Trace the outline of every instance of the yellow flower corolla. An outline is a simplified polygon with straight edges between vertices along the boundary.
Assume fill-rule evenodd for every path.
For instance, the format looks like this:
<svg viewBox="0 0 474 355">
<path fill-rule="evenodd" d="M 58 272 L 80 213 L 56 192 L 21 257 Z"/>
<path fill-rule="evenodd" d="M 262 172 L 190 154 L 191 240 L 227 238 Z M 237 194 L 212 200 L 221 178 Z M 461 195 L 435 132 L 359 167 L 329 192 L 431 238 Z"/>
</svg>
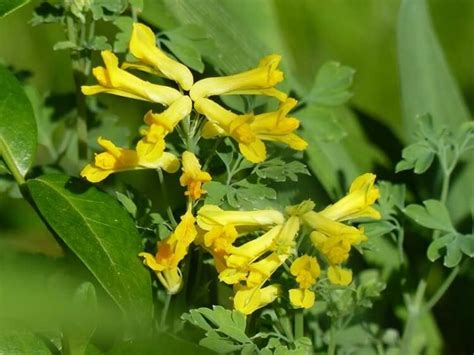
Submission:
<svg viewBox="0 0 474 355">
<path fill-rule="evenodd" d="M 346 269 L 339 266 L 329 266 L 327 274 L 328 276 L 329 281 L 333 284 L 344 286 L 345 286 L 349 285 L 352 281 L 352 272 L 350 269 Z"/>
<path fill-rule="evenodd" d="M 180 178 L 180 183 L 182 187 L 187 187 L 187 192 L 186 190 L 185 195 L 190 197 L 194 201 L 200 198 L 202 194 L 207 193 L 201 187 L 203 183 L 210 181 L 212 179 L 210 174 L 206 172 L 201 170 L 201 166 L 196 156 L 191 152 L 185 151 L 182 156 L 182 167 L 183 173 Z"/>
<path fill-rule="evenodd" d="M 282 214 L 275 210 L 238 211 L 229 211 L 223 210 L 217 206 L 213 205 L 205 205 L 198 210 L 197 222 L 200 227 L 205 230 L 208 231 L 217 226 L 221 227 L 228 225 L 232 225 L 238 230 L 239 234 L 261 228 L 269 227 L 280 224 L 283 224 L 284 218 Z"/>
<path fill-rule="evenodd" d="M 378 188 L 374 187 L 374 184 L 376 176 L 370 173 L 366 173 L 356 178 L 352 183 L 348 194 L 337 202 L 325 208 L 320 214 L 329 219 L 337 221 L 344 221 L 364 217 L 374 219 L 380 219 L 381 215 L 375 208 L 371 207 L 379 197 L 380 195 Z"/>
<path fill-rule="evenodd" d="M 163 241 L 158 242 L 158 249 L 155 256 L 145 252 L 138 254 L 145 259 L 142 262 L 155 272 L 159 280 L 167 290 L 168 294 L 176 294 L 182 288 L 182 277 L 178 265 L 184 258 L 188 251 L 189 245 L 193 242 L 197 235 L 197 231 L 195 225 L 195 219 L 190 209 L 181 218 L 180 222 L 172 234 Z"/>
<path fill-rule="evenodd" d="M 234 296 L 234 308 L 244 314 L 248 315 L 261 308 L 271 303 L 281 294 L 281 290 L 279 285 L 273 284 L 262 288 L 252 288 L 242 287 L 238 289 Z"/>
<path fill-rule="evenodd" d="M 174 129 L 179 122 L 191 113 L 192 107 L 192 100 L 187 96 L 182 96 L 174 102 L 166 109 L 160 113 L 154 113 L 151 111 L 147 112 L 144 118 L 145 122 L 149 127 L 141 132 L 142 134 L 147 136 L 148 140 L 152 141 L 156 141 L 162 138 L 174 130 Z"/>
<path fill-rule="evenodd" d="M 298 283 L 300 288 L 308 288 L 312 286 L 316 281 L 320 274 L 320 267 L 318 263 L 316 258 L 308 255 L 304 255 L 294 260 L 290 268 L 290 272 L 296 279 Z"/>
<path fill-rule="evenodd" d="M 263 58 L 260 62 L 257 68 L 241 73 L 228 76 L 205 78 L 195 83 L 190 90 L 190 96 L 195 102 L 199 99 L 217 95 L 263 95 L 276 97 L 279 101 L 285 101 L 287 97 L 286 94 L 274 88 L 274 86 L 283 80 L 283 72 L 277 69 L 282 57 L 278 55 L 270 55 Z"/>
<path fill-rule="evenodd" d="M 297 102 L 294 98 L 288 98 L 287 100 L 281 103 L 279 109 L 276 111 L 255 115 L 250 125 L 251 130 L 260 140 L 273 141 L 288 145 L 292 149 L 300 151 L 307 148 L 307 142 L 293 132 L 298 128 L 300 123 L 298 119 L 286 116 L 296 106 Z"/>
<path fill-rule="evenodd" d="M 203 128 L 202 134 L 204 138 L 212 138 L 218 135 L 230 136 L 238 142 L 240 151 L 246 159 L 254 163 L 258 163 L 264 161 L 266 157 L 266 148 L 263 142 L 264 140 L 277 142 L 289 145 L 292 149 L 299 150 L 303 150 L 307 147 L 307 143 L 301 138 L 293 132 L 299 127 L 299 122 L 296 118 L 285 117 L 288 113 L 296 104 L 296 100 L 292 99 L 288 99 L 280 105 L 279 110 L 272 112 L 256 115 L 251 114 L 239 115 L 227 110 L 215 102 L 205 98 L 200 98 L 195 103 L 195 109 L 200 113 L 206 116 L 208 120 Z"/>
<path fill-rule="evenodd" d="M 315 299 L 315 293 L 312 291 L 308 289 L 296 288 L 298 289 L 290 289 L 289 291 L 289 295 L 290 301 L 293 306 L 297 308 L 302 308 L 306 309 L 310 308 L 314 305 Z"/>
<path fill-rule="evenodd" d="M 118 63 L 118 59 L 111 51 L 102 51 L 101 54 L 105 64 L 105 68 L 100 66 L 93 69 L 93 74 L 100 85 L 84 86 L 81 87 L 82 93 L 86 95 L 92 95 L 100 93 L 105 93 L 146 101 L 162 104 L 168 106 L 181 97 L 182 95 L 179 91 L 170 87 L 154 84 L 139 78 L 131 74 L 124 70 L 119 68 Z"/>
<path fill-rule="evenodd" d="M 290 269 L 290 273 L 295 276 L 296 280 L 299 285 L 299 288 L 289 290 L 290 301 L 295 308 L 310 308 L 313 306 L 315 299 L 315 293 L 309 289 L 316 281 L 320 274 L 320 267 L 316 258 L 308 255 L 303 255 L 293 261 Z"/>
<path fill-rule="evenodd" d="M 98 137 L 97 143 L 107 151 L 95 155 L 94 162 L 85 166 L 81 172 L 81 176 L 94 183 L 102 181 L 111 174 L 121 171 L 143 169 L 162 169 L 168 172 L 172 173 L 177 171 L 179 167 L 179 160 L 172 154 L 164 151 L 164 143 L 159 142 L 145 147 L 141 140 L 137 145 L 137 149 L 133 150 L 116 147 L 111 141 Z"/>
<path fill-rule="evenodd" d="M 144 64 L 152 67 L 153 72 L 176 82 L 185 90 L 189 90 L 193 84 L 193 76 L 190 70 L 184 65 L 174 60 L 157 47 L 155 35 L 151 29 L 144 24 L 134 23 L 129 47 L 131 54 Z M 132 63 L 125 63 L 124 68 L 133 67 L 144 70 L 142 66 L 136 66 Z"/>
</svg>

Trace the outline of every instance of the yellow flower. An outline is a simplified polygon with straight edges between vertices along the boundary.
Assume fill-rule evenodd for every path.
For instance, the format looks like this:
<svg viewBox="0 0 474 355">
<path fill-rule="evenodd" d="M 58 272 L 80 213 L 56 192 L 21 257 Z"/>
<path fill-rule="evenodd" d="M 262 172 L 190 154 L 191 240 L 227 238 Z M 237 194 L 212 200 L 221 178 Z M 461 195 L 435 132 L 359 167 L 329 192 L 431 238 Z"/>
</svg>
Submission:
<svg viewBox="0 0 474 355">
<path fill-rule="evenodd" d="M 352 183 L 348 194 L 337 202 L 329 206 L 319 213 L 329 219 L 337 221 L 344 221 L 364 217 L 375 219 L 380 219 L 381 217 L 379 212 L 371 206 L 379 198 L 380 194 L 378 189 L 374 187 L 375 175 L 370 173 L 366 173 L 356 178 Z"/>
<path fill-rule="evenodd" d="M 233 242 L 237 239 L 238 235 L 237 231 L 233 225 L 227 225 L 223 226 L 214 226 L 211 230 L 204 234 L 204 246 L 216 252 L 223 252 L 227 253 L 228 249 L 231 247 Z"/>
<path fill-rule="evenodd" d="M 198 225 L 203 229 L 207 231 L 211 230 L 214 226 L 220 226 L 233 225 L 238 230 L 239 234 L 261 228 L 269 227 L 280 224 L 283 224 L 284 218 L 282 214 L 275 210 L 238 211 L 226 211 L 214 205 L 204 205 L 198 212 L 197 221 Z"/>
<path fill-rule="evenodd" d="M 302 308 L 307 309 L 311 308 L 314 304 L 315 300 L 315 293 L 312 291 L 308 289 L 304 288 L 300 288 L 298 289 L 290 289 L 289 292 L 290 301 L 293 306 L 297 308 Z"/>
<path fill-rule="evenodd" d="M 263 140 L 279 142 L 289 145 L 292 149 L 299 150 L 303 150 L 307 147 L 307 143 L 292 131 L 297 129 L 299 125 L 299 121 L 294 118 L 286 117 L 287 113 L 296 105 L 296 100 L 290 98 L 280 105 L 279 110 L 254 116 L 253 114 L 238 115 L 228 110 L 211 100 L 202 97 L 195 102 L 195 109 L 199 112 L 207 117 L 208 121 L 204 126 L 202 133 L 204 138 L 210 138 L 220 135 L 229 136 L 235 139 L 239 144 L 239 149 L 246 159 L 254 163 L 263 162 L 266 157 L 266 148 Z"/>
<path fill-rule="evenodd" d="M 88 95 L 92 95 L 100 93 L 106 93 L 146 101 L 158 103 L 168 106 L 181 97 L 181 93 L 175 89 L 165 86 L 150 83 L 139 78 L 123 70 L 118 67 L 118 59 L 111 51 L 102 51 L 101 54 L 105 64 L 105 68 L 100 66 L 93 69 L 93 74 L 100 85 L 84 86 L 81 87 L 83 94 Z"/>
<path fill-rule="evenodd" d="M 247 277 L 246 282 L 247 287 L 262 287 L 263 285 L 271 276 L 285 261 L 288 257 L 288 254 L 279 254 L 274 252 L 263 259 L 253 263 L 249 267 L 249 273 Z"/>
<path fill-rule="evenodd" d="M 195 83 L 190 90 L 190 96 L 195 101 L 202 98 L 218 95 L 263 95 L 276 97 L 280 101 L 286 100 L 287 95 L 273 87 L 283 80 L 283 72 L 277 69 L 281 58 L 279 55 L 270 55 L 263 58 L 260 62 L 257 68 L 248 71 L 233 75 L 221 77 L 215 77 L 203 79 Z"/>
<path fill-rule="evenodd" d="M 182 156 L 182 167 L 183 173 L 180 178 L 180 183 L 182 187 L 186 186 L 187 188 L 185 195 L 190 197 L 192 200 L 196 200 L 200 198 L 202 194 L 207 193 L 201 187 L 202 183 L 208 182 L 212 179 L 210 174 L 206 172 L 201 170 L 201 166 L 198 160 L 194 154 L 188 151 L 185 151 Z"/>
<path fill-rule="evenodd" d="M 234 297 L 234 308 L 242 313 L 247 315 L 252 313 L 257 310 L 269 304 L 275 300 L 281 293 L 280 286 L 275 284 L 273 284 L 262 288 L 246 288 L 244 287 L 237 290 Z"/>
<path fill-rule="evenodd" d="M 348 269 L 345 269 L 339 266 L 329 266 L 328 271 L 328 275 L 329 281 L 333 284 L 344 286 L 345 286 L 349 285 L 352 281 L 352 271 Z"/>
<path fill-rule="evenodd" d="M 171 173 L 177 171 L 179 167 L 179 160 L 172 154 L 164 151 L 164 142 L 159 142 L 152 144 L 147 144 L 142 141 L 138 142 L 136 150 L 125 149 L 117 147 L 110 141 L 99 137 L 97 141 L 106 151 L 95 155 L 94 162 L 85 166 L 81 172 L 81 176 L 94 183 L 102 181 L 111 174 L 121 171 L 143 169 L 162 169 Z"/>
<path fill-rule="evenodd" d="M 302 256 L 294 260 L 292 264 L 290 269 L 290 273 L 295 277 L 298 283 L 300 288 L 308 288 L 312 286 L 316 281 L 320 274 L 320 268 L 316 258 L 308 255 L 302 255 Z"/>
<path fill-rule="evenodd" d="M 173 233 L 166 239 L 158 243 L 158 249 L 155 256 L 144 252 L 138 255 L 144 258 L 143 262 L 156 273 L 157 277 L 166 289 L 169 294 L 176 294 L 182 288 L 182 280 L 181 273 L 178 266 L 179 262 L 184 259 L 188 251 L 189 245 L 196 239 L 197 231 L 195 225 L 195 220 L 190 209 L 181 217 L 181 221 L 178 225 Z"/>
<path fill-rule="evenodd" d="M 213 101 L 205 98 L 201 98 L 195 102 L 195 109 L 200 113 L 206 116 L 208 120 L 203 128 L 202 134 L 204 138 L 211 138 L 217 135 L 221 135 L 230 136 L 236 140 L 239 144 L 239 149 L 246 159 L 252 162 L 257 163 L 265 160 L 266 154 L 266 149 L 262 140 L 258 138 L 251 128 L 250 124 L 254 118 L 252 114 L 244 115 L 237 115 L 230 111 L 225 109 L 221 106 Z"/>
<path fill-rule="evenodd" d="M 287 117 L 287 114 L 296 106 L 297 102 L 294 98 L 288 98 L 287 100 L 281 103 L 279 108 L 277 111 L 260 114 L 255 116 L 250 124 L 250 128 L 259 139 L 269 141 L 274 141 L 285 144 L 296 150 L 300 151 L 306 149 L 307 145 L 307 142 L 293 132 L 299 127 L 299 120 L 291 117 Z"/>
<path fill-rule="evenodd" d="M 153 72 L 176 82 L 185 90 L 189 90 L 193 84 L 193 76 L 189 69 L 184 65 L 172 59 L 157 47 L 155 35 L 151 29 L 143 24 L 135 23 L 133 25 L 133 29 L 129 47 L 132 55 L 148 66 L 151 66 L 154 70 Z M 132 67 L 143 70 L 143 66 L 137 66 L 132 63 L 125 63 L 123 68 Z"/>
<path fill-rule="evenodd" d="M 162 112 L 157 114 L 150 111 L 145 115 L 144 120 L 149 127 L 140 133 L 143 135 L 147 135 L 149 140 L 156 140 L 167 135 L 168 133 L 172 132 L 177 124 L 183 119 L 191 113 L 192 107 L 192 100 L 187 96 L 182 96 L 170 105 L 167 109 Z"/>
</svg>

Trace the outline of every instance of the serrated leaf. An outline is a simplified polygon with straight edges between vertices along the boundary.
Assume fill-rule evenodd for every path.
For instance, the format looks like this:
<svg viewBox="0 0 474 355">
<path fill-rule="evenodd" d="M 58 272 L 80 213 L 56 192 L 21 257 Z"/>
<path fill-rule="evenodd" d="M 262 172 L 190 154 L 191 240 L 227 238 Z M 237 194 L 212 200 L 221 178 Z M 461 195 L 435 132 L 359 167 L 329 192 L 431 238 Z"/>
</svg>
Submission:
<svg viewBox="0 0 474 355">
<path fill-rule="evenodd" d="M 455 235 L 453 234 L 448 234 L 443 236 L 432 241 L 429 246 L 427 250 L 427 256 L 429 260 L 433 262 L 442 256 L 441 250 L 445 248 L 450 243 L 455 240 Z"/>
<path fill-rule="evenodd" d="M 37 144 L 37 129 L 33 109 L 23 89 L 17 79 L 4 67 L 0 65 L 0 154 L 3 158 L 7 166 L 12 173 L 18 172 L 23 178 L 33 163 Z"/>
<path fill-rule="evenodd" d="M 450 217 L 448 212 L 444 204 L 439 201 L 435 200 L 427 200 L 423 202 L 425 206 L 418 205 L 414 204 L 407 206 L 404 211 L 407 215 L 417 223 L 427 228 L 449 232 L 456 232 L 452 225 Z"/>
<path fill-rule="evenodd" d="M 140 238 L 131 218 L 115 199 L 83 181 L 63 175 L 53 174 L 39 177 L 28 181 L 28 186 L 32 197 L 40 213 L 56 233 L 87 267 L 111 297 L 130 319 L 146 325 L 150 320 L 152 305 L 150 275 L 144 267 L 138 257 L 138 253 L 142 250 Z"/>
<path fill-rule="evenodd" d="M 430 146 L 424 141 L 420 141 L 410 145 L 403 149 L 402 154 L 403 160 L 397 164 L 395 171 L 398 172 L 410 169 L 414 169 L 415 174 L 421 174 L 427 171 L 434 161 L 435 153 L 434 149 Z"/>
<path fill-rule="evenodd" d="M 0 3 L 0 18 L 4 17 L 13 12 L 17 10 L 31 1 L 29 0 L 2 0 Z"/>
<path fill-rule="evenodd" d="M 95 36 L 91 41 L 87 43 L 86 47 L 87 49 L 100 51 L 105 50 L 111 50 L 112 48 L 108 41 L 107 37 L 103 36 Z"/>
<path fill-rule="evenodd" d="M 306 99 L 309 102 L 324 106 L 338 106 L 344 104 L 353 94 L 348 90 L 352 84 L 355 70 L 347 66 L 343 66 L 339 63 L 335 62 L 326 62 L 320 69 L 315 79 L 313 86 Z"/>
<path fill-rule="evenodd" d="M 470 120 L 470 115 L 457 85 L 450 71 L 449 67 L 435 33 L 430 18 L 426 0 L 402 0 L 400 10 L 397 31 L 398 54 L 401 82 L 403 113 L 406 132 L 412 132 L 416 125 L 414 119 L 418 114 L 430 113 L 433 117 L 435 123 L 438 127 L 444 125 L 457 129 L 462 122 Z"/>
</svg>

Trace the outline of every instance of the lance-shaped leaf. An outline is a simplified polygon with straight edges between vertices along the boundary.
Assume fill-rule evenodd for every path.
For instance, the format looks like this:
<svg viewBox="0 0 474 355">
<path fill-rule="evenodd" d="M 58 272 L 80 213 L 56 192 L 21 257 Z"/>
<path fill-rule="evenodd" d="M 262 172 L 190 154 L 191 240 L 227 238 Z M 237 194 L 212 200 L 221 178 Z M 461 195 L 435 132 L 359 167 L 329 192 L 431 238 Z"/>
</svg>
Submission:
<svg viewBox="0 0 474 355">
<path fill-rule="evenodd" d="M 141 250 L 140 238 L 132 220 L 128 214 L 114 198 L 81 180 L 58 174 L 40 176 L 27 182 L 32 197 L 41 214 L 51 227 L 72 251 L 77 255 L 121 309 L 132 319 L 145 323 L 151 316 L 152 305 L 150 276 L 138 258 L 138 254 Z"/>
<path fill-rule="evenodd" d="M 4 0 L 0 1 L 0 18 L 4 17 L 30 2 L 30 0 Z"/>
<path fill-rule="evenodd" d="M 434 31 L 429 15 L 426 0 L 403 0 L 400 9 L 397 38 L 398 42 L 398 54 L 401 79 L 402 99 L 406 132 L 412 132 L 415 127 L 415 117 L 420 114 L 430 113 L 436 125 L 442 124 L 456 129 L 464 121 L 469 120 L 469 113 L 463 100 L 456 82 L 450 72 L 449 67 Z"/>
<path fill-rule="evenodd" d="M 15 177 L 20 176 L 24 177 L 33 162 L 37 143 L 37 129 L 33 111 L 31 104 L 17 79 L 4 67 L 0 65 L 0 154 L 4 160 L 7 166 Z"/>
</svg>

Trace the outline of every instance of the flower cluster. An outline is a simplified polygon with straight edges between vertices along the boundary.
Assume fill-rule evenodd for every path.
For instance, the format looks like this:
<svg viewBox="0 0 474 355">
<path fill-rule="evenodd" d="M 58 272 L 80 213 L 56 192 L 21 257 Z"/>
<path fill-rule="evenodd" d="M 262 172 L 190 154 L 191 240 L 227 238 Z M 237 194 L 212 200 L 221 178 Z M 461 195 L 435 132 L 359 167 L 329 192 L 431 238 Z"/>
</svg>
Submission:
<svg viewBox="0 0 474 355">
<path fill-rule="evenodd" d="M 277 210 L 227 211 L 217 206 L 205 204 L 194 214 L 193 210 L 205 192 L 202 185 L 212 179 L 211 175 L 202 169 L 200 162 L 193 152 L 186 150 L 181 154 L 182 172 L 179 182 L 184 187 L 188 202 L 185 214 L 169 236 L 158 242 L 156 254 L 140 253 L 145 265 L 152 269 L 169 294 L 175 294 L 182 288 L 183 282 L 180 265 L 193 243 L 211 253 L 220 280 L 234 288 L 234 308 L 245 314 L 249 314 L 275 300 L 284 294 L 282 285 L 275 276 L 286 263 L 290 265 L 288 276 L 294 278 L 294 288 L 286 290 L 291 304 L 296 308 L 310 308 L 317 297 L 312 289 L 321 273 L 325 273 L 332 284 L 347 285 L 352 281 L 352 271 L 342 266 L 348 259 L 351 247 L 367 239 L 362 229 L 343 223 L 358 218 L 380 218 L 379 214 L 372 206 L 380 194 L 374 186 L 375 175 L 366 173 L 354 180 L 346 197 L 316 213 L 313 202 L 305 201 L 298 205 L 287 207 L 285 214 Z M 287 116 L 298 102 L 274 87 L 284 78 L 278 67 L 281 57 L 274 54 L 263 58 L 255 69 L 229 76 L 206 78 L 194 83 L 193 75 L 187 67 L 168 56 L 157 46 L 154 33 L 143 24 L 134 24 L 129 49 L 136 61 L 123 63 L 119 68 L 118 58 L 108 50 L 101 53 L 105 66 L 94 68 L 93 73 L 99 84 L 81 87 L 84 94 L 107 93 L 164 105 L 165 109 L 159 113 L 150 111 L 144 116 L 145 128 L 140 130 L 141 138 L 134 149 L 119 148 L 108 140 L 99 137 L 98 142 L 105 150 L 81 171 L 81 175 L 92 182 L 98 182 L 119 171 L 141 169 L 160 169 L 173 173 L 180 168 L 180 158 L 166 150 L 166 136 L 174 131 L 181 121 L 190 117 L 194 110 L 196 117 L 204 116 L 206 121 L 199 133 L 204 138 L 227 136 L 236 141 L 242 155 L 253 164 L 267 159 L 265 140 L 282 143 L 296 150 L 304 150 L 308 144 L 294 132 L 299 126 L 299 120 Z M 240 115 L 226 109 L 210 97 L 221 95 L 262 95 L 276 98 L 280 102 L 277 111 L 259 114 L 248 113 Z M 136 70 L 159 76 L 175 82 L 178 88 L 155 84 L 139 78 L 126 70 Z M 296 242 L 308 227 L 311 231 L 310 237 L 314 247 L 312 255 L 298 255 Z M 328 267 L 323 271 L 320 264 Z"/>
<path fill-rule="evenodd" d="M 93 74 L 99 84 L 82 87 L 82 92 L 86 95 L 106 93 L 159 104 L 167 108 L 158 114 L 150 111 L 143 117 L 147 128 L 140 130 L 142 137 L 138 142 L 134 150 L 119 148 L 103 138 L 99 138 L 98 142 L 106 151 L 96 155 L 94 161 L 82 170 L 81 175 L 92 182 L 100 182 L 113 173 L 126 170 L 145 169 L 162 169 L 173 174 L 179 167 L 179 161 L 176 156 L 166 151 L 165 137 L 184 119 L 190 115 L 193 109 L 208 118 L 200 134 L 205 138 L 212 138 L 218 136 L 230 136 L 237 142 L 244 157 L 255 164 L 266 159 L 266 149 L 263 140 L 284 143 L 297 150 L 304 150 L 308 144 L 294 132 L 299 126 L 299 120 L 287 116 L 290 110 L 294 108 L 297 102 L 273 86 L 283 80 L 283 73 L 277 69 L 281 58 L 277 55 L 271 55 L 262 59 L 257 68 L 239 74 L 222 77 L 205 78 L 195 83 L 191 71 L 184 65 L 174 60 L 157 47 L 154 33 L 146 25 L 135 23 L 133 27 L 129 50 L 137 62 L 126 62 L 119 66 L 118 58 L 110 51 L 101 52 L 105 67 L 100 66 L 93 69 Z M 278 111 L 255 115 L 251 113 L 239 115 L 227 110 L 208 97 L 218 95 L 264 95 L 277 98 L 281 103 Z M 152 74 L 176 82 L 178 88 L 148 82 L 132 74 L 128 70 L 136 70 Z"/>
</svg>

